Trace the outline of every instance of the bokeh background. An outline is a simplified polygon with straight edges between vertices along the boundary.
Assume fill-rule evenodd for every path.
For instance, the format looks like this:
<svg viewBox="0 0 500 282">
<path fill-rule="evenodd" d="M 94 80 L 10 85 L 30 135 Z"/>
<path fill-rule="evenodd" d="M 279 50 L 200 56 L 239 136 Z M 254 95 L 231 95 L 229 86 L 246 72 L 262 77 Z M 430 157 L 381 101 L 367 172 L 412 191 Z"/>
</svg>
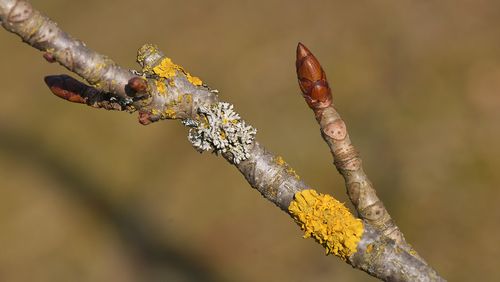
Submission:
<svg viewBox="0 0 500 282">
<path fill-rule="evenodd" d="M 294 68 L 296 42 L 300 41 L 310 48 L 323 64 L 334 91 L 334 99 L 363 158 L 365 168 L 386 205 L 409 241 L 449 281 L 500 281 L 500 193 L 498 189 L 500 162 L 500 1 L 445 0 L 435 1 L 282 1 L 268 0 L 238 1 L 77 1 L 45 0 L 31 2 L 59 23 L 63 29 L 126 67 L 135 69 L 135 51 L 144 43 L 156 43 L 176 62 L 220 92 L 221 99 L 234 103 L 242 116 L 259 130 L 258 139 L 272 151 L 283 156 L 312 187 L 348 202 L 340 176 L 336 173 L 327 147 L 322 141 L 315 120 L 299 94 Z M 176 121 L 165 121 L 146 126 L 138 125 L 136 115 L 98 110 L 64 101 L 50 94 L 43 82 L 44 75 L 67 73 L 60 65 L 46 63 L 37 51 L 22 43 L 19 38 L 1 29 L 0 34 L 1 87 L 0 124 L 0 281 L 372 281 L 376 280 L 329 255 L 311 240 L 301 239 L 301 232 L 289 217 L 256 193 L 236 170 L 217 156 L 197 153 L 186 139 L 186 130 Z"/>
</svg>

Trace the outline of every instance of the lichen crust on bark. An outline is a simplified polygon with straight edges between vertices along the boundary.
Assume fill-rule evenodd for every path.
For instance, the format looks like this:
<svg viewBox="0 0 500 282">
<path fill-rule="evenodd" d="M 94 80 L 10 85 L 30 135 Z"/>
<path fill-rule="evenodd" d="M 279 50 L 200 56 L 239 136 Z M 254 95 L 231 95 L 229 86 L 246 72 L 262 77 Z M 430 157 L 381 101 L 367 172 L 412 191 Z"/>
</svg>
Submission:
<svg viewBox="0 0 500 282">
<path fill-rule="evenodd" d="M 199 78 L 191 75 L 191 74 L 184 70 L 184 68 L 174 63 L 173 62 L 170 58 L 166 57 L 161 60 L 161 61 L 158 65 L 153 68 L 153 72 L 159 76 L 168 79 L 173 77 L 178 73 L 176 72 L 181 72 L 185 74 L 189 82 L 190 82 L 194 85 L 198 86 L 202 85 L 202 80 Z"/>
<path fill-rule="evenodd" d="M 288 209 L 293 218 L 305 233 L 304 238 L 312 237 L 319 243 L 324 246 L 327 254 L 333 254 L 339 257 L 345 261 L 357 251 L 357 246 L 362 236 L 364 227 L 362 221 L 354 217 L 352 213 L 341 203 L 329 195 L 319 193 L 312 189 L 308 189 L 296 193 Z"/>
<path fill-rule="evenodd" d="M 192 145 L 200 152 L 207 151 L 211 151 L 217 154 L 230 153 L 230 159 L 233 163 L 237 164 L 246 159 L 250 156 L 250 147 L 254 140 L 257 130 L 251 126 L 247 125 L 233 109 L 233 105 L 224 102 L 220 102 L 209 107 L 199 107 L 197 120 L 187 119 L 182 122 L 190 128 L 188 138 Z"/>
<path fill-rule="evenodd" d="M 172 60 L 164 55 L 155 44 L 145 44 L 138 50 L 137 61 L 143 68 L 139 74 L 143 78 L 148 81 L 148 91 L 151 97 L 142 106 L 140 111 L 141 117 L 140 119 L 141 123 L 146 124 L 164 119 L 197 119 L 199 108 L 210 108 L 212 104 L 218 104 L 217 92 L 202 83 L 201 79 L 190 74 L 182 67 L 172 62 Z"/>
</svg>

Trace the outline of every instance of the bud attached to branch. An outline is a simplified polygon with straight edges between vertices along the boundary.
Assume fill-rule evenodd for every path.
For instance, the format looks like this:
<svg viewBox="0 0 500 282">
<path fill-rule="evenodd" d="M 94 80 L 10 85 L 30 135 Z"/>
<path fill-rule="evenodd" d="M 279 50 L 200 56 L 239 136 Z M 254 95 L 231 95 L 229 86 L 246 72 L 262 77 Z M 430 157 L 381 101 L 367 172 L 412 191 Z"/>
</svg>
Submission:
<svg viewBox="0 0 500 282">
<path fill-rule="evenodd" d="M 315 112 L 319 110 L 327 107 L 332 104 L 332 98 L 331 91 L 326 78 L 326 75 L 317 59 L 303 44 L 299 43 L 297 47 L 296 64 L 297 75 L 300 88 L 306 101 L 310 108 L 314 110 Z"/>
<path fill-rule="evenodd" d="M 146 79 L 145 79 L 141 77 L 134 77 L 129 80 L 127 85 L 126 86 L 126 92 L 129 96 L 134 97 L 139 97 L 144 95 L 148 95 L 147 93 L 148 87 Z"/>
<path fill-rule="evenodd" d="M 59 97 L 68 101 L 82 104 L 86 103 L 87 97 L 84 97 L 86 92 L 86 86 L 78 81 L 66 75 L 55 75 L 53 76 L 46 76 L 44 80 L 49 87 L 53 94 Z"/>
<path fill-rule="evenodd" d="M 65 100 L 76 103 L 84 104 L 96 108 L 102 108 L 107 110 L 111 110 L 133 112 L 136 110 L 131 104 L 131 98 L 127 99 L 123 99 L 106 92 L 101 91 L 91 86 L 89 86 L 67 75 L 51 75 L 44 78 L 45 82 L 53 94 Z"/>
</svg>

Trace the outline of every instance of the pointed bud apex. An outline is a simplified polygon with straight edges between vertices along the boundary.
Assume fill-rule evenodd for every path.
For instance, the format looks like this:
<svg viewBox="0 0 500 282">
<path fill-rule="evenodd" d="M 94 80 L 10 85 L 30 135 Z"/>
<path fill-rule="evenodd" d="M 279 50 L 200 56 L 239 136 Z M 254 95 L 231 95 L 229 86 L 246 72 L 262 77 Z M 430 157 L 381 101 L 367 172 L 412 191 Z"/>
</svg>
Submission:
<svg viewBox="0 0 500 282">
<path fill-rule="evenodd" d="M 296 68 L 299 85 L 306 101 L 310 108 L 317 110 L 330 106 L 332 103 L 332 98 L 331 91 L 327 82 L 326 75 L 319 62 L 315 57 L 303 44 L 299 43 L 297 47 L 297 51 Z"/>
</svg>

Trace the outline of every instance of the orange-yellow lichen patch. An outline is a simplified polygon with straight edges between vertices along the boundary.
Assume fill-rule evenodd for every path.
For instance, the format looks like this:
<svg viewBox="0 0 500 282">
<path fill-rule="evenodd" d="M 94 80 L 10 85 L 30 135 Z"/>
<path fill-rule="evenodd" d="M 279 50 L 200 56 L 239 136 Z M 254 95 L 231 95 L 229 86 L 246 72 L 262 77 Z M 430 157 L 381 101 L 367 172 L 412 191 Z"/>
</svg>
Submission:
<svg viewBox="0 0 500 282">
<path fill-rule="evenodd" d="M 176 111 L 171 108 L 167 108 L 164 112 L 166 118 L 171 119 L 175 118 L 176 116 Z"/>
<path fill-rule="evenodd" d="M 198 86 L 202 85 L 203 82 L 202 81 L 199 77 L 194 76 L 190 75 L 192 74 L 186 73 L 187 78 L 191 83 L 192 84 Z"/>
<path fill-rule="evenodd" d="M 193 102 L 193 98 L 191 94 L 184 94 L 183 97 L 186 102 L 190 104 L 191 103 Z"/>
<path fill-rule="evenodd" d="M 289 206 L 288 210 L 292 216 L 305 233 L 304 238 L 312 237 L 326 248 L 326 254 L 332 253 L 346 261 L 352 254 L 356 253 L 358 242 L 360 241 L 363 231 L 363 225 L 361 219 L 356 219 L 348 209 L 341 203 L 331 196 L 318 193 L 314 190 L 304 190 L 294 194 L 294 199 Z"/>
<path fill-rule="evenodd" d="M 159 76 L 163 78 L 171 78 L 175 76 L 177 71 L 182 69 L 181 68 L 181 67 L 173 63 L 171 59 L 166 57 L 158 64 L 158 65 L 153 68 L 153 72 Z"/>
<path fill-rule="evenodd" d="M 138 50 L 137 57 L 137 62 L 143 66 L 144 67 L 149 67 L 147 66 L 146 65 L 146 59 L 154 54 L 157 54 L 161 51 L 159 51 L 157 46 L 153 44 L 145 44 Z M 143 71 L 150 71 L 150 69 L 143 69 Z"/>
<path fill-rule="evenodd" d="M 152 109 L 151 112 L 151 114 L 156 116 L 161 115 L 161 112 L 160 111 L 156 109 Z"/>
<path fill-rule="evenodd" d="M 157 90 L 160 94 L 166 94 L 166 89 L 165 80 L 163 79 L 159 79 L 155 81 L 155 83 Z"/>
<path fill-rule="evenodd" d="M 225 118 L 222 119 L 222 124 L 226 125 L 230 123 L 233 124 L 238 124 L 239 122 L 239 120 L 233 119 L 232 120 Z"/>
<path fill-rule="evenodd" d="M 281 156 L 277 156 L 276 158 L 275 156 L 275 161 L 278 165 L 283 166 L 281 165 L 286 165 L 286 163 L 282 157 Z"/>
<path fill-rule="evenodd" d="M 193 76 L 187 72 L 180 66 L 172 62 L 173 61 L 169 58 L 165 57 L 158 65 L 153 68 L 153 72 L 159 76 L 163 78 L 165 78 L 169 79 L 175 76 L 178 71 L 179 71 L 186 75 L 187 78 L 190 83 L 194 85 L 199 86 L 203 83 L 201 79 L 197 77 Z"/>
<path fill-rule="evenodd" d="M 288 171 L 286 172 L 293 176 L 297 179 L 300 180 L 300 176 L 298 175 L 294 169 L 288 166 L 286 171 Z"/>
<path fill-rule="evenodd" d="M 373 246 L 374 245 L 370 244 L 366 247 L 366 253 L 371 253 L 373 250 Z"/>
<path fill-rule="evenodd" d="M 281 156 L 278 156 L 274 158 L 274 160 L 276 163 L 277 164 L 284 167 L 285 168 L 287 173 L 291 175 L 297 179 L 300 180 L 300 176 L 297 174 L 295 170 L 288 165 Z"/>
</svg>

